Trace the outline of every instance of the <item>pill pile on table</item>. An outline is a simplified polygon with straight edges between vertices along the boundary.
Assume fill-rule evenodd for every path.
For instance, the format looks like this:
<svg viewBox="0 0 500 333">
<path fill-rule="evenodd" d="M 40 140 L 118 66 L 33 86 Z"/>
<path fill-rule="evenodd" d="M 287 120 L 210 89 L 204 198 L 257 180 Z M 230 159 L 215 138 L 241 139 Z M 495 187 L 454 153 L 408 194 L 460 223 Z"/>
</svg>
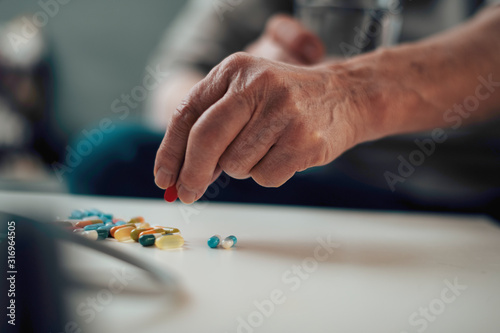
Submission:
<svg viewBox="0 0 500 333">
<path fill-rule="evenodd" d="M 93 240 L 103 240 L 107 238 L 113 238 L 121 242 L 137 242 L 144 246 L 155 246 L 161 249 L 173 249 L 182 247 L 184 244 L 184 240 L 178 228 L 161 226 L 151 226 L 142 216 L 134 217 L 127 221 L 120 218 L 114 218 L 112 214 L 106 214 L 96 209 L 90 209 L 88 210 L 73 210 L 68 218 L 64 220 L 56 220 L 55 223 L 59 225 L 67 228 L 80 235 Z"/>
<path fill-rule="evenodd" d="M 222 240 L 220 235 L 214 235 L 208 239 L 207 243 L 210 248 L 216 248 L 220 246 L 225 249 L 228 249 L 235 246 L 237 242 L 237 238 L 233 235 L 231 235 Z M 166 189 L 164 193 L 164 200 L 171 203 L 177 200 L 178 196 L 177 190 L 175 185 Z M 145 239 L 143 240 L 148 244 L 156 241 L 152 236 L 151 238 Z"/>
</svg>

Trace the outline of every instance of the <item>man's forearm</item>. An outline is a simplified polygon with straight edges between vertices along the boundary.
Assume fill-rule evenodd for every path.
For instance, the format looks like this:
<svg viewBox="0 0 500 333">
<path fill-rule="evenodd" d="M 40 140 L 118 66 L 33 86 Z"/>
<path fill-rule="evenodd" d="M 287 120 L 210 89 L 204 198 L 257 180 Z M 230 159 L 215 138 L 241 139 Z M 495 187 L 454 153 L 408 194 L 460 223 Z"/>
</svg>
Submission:
<svg viewBox="0 0 500 333">
<path fill-rule="evenodd" d="M 500 110 L 500 5 L 483 11 L 470 21 L 461 26 L 422 41 L 377 51 L 354 58 L 346 62 L 330 66 L 334 75 L 345 76 L 360 82 L 369 104 L 366 111 L 370 121 L 363 141 L 394 134 L 425 130 L 437 127 L 457 126 L 456 117 L 461 117 L 459 124 L 485 120 L 491 117 Z"/>
</svg>

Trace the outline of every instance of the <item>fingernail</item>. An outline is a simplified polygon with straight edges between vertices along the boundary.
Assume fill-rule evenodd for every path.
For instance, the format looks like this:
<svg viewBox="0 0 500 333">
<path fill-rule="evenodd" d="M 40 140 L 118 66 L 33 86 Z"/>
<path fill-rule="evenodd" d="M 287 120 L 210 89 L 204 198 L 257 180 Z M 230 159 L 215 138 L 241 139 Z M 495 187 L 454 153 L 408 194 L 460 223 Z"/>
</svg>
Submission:
<svg viewBox="0 0 500 333">
<path fill-rule="evenodd" d="M 311 42 L 307 42 L 304 46 L 303 49 L 305 54 L 309 61 L 310 60 L 312 62 L 316 61 L 318 57 L 318 50 L 316 46 L 312 43 Z"/>
<path fill-rule="evenodd" d="M 178 190 L 178 196 L 181 201 L 186 204 L 190 204 L 194 202 L 195 201 L 197 197 L 196 193 L 187 189 L 181 185 L 179 185 Z"/>
<path fill-rule="evenodd" d="M 156 174 L 155 181 L 156 185 L 161 189 L 165 189 L 169 187 L 172 179 L 172 175 L 167 172 L 163 167 L 160 167 Z"/>
</svg>

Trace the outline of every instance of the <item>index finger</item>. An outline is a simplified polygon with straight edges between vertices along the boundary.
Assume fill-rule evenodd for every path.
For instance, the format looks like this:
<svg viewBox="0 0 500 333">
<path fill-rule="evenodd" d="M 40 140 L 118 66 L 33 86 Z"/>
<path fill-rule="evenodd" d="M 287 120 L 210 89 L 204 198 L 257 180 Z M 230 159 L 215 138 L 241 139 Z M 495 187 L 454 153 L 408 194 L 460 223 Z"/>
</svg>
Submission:
<svg viewBox="0 0 500 333">
<path fill-rule="evenodd" d="M 175 184 L 178 177 L 179 171 L 183 163 L 187 145 L 188 137 L 192 127 L 198 119 L 208 108 L 219 100 L 226 92 L 228 85 L 228 80 L 218 71 L 216 67 L 201 81 L 192 88 L 188 95 L 177 108 L 172 118 L 167 127 L 165 135 L 159 148 L 156 157 L 154 171 L 156 185 L 163 189 L 167 188 Z M 212 83 L 217 81 L 217 85 Z"/>
<path fill-rule="evenodd" d="M 206 190 L 212 180 L 220 158 L 227 148 L 248 122 L 251 117 L 252 106 L 247 99 L 238 94 L 228 92 L 224 97 L 211 107 L 201 116 L 193 127 L 189 136 L 185 158 L 177 183 L 179 198 L 185 203 L 191 203 L 199 199 Z"/>
</svg>

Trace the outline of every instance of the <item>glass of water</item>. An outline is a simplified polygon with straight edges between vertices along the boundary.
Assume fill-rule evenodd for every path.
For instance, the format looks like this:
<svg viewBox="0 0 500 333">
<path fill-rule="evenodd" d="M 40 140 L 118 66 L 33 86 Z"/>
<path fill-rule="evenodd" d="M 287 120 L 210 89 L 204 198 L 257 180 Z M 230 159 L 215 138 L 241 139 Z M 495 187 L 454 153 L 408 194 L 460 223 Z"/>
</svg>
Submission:
<svg viewBox="0 0 500 333">
<path fill-rule="evenodd" d="M 401 0 L 295 0 L 295 16 L 302 24 L 321 39 L 325 45 L 327 56 L 333 58 L 345 58 L 373 50 L 380 46 L 389 46 L 398 42 L 402 24 L 401 10 L 402 12 Z"/>
</svg>

